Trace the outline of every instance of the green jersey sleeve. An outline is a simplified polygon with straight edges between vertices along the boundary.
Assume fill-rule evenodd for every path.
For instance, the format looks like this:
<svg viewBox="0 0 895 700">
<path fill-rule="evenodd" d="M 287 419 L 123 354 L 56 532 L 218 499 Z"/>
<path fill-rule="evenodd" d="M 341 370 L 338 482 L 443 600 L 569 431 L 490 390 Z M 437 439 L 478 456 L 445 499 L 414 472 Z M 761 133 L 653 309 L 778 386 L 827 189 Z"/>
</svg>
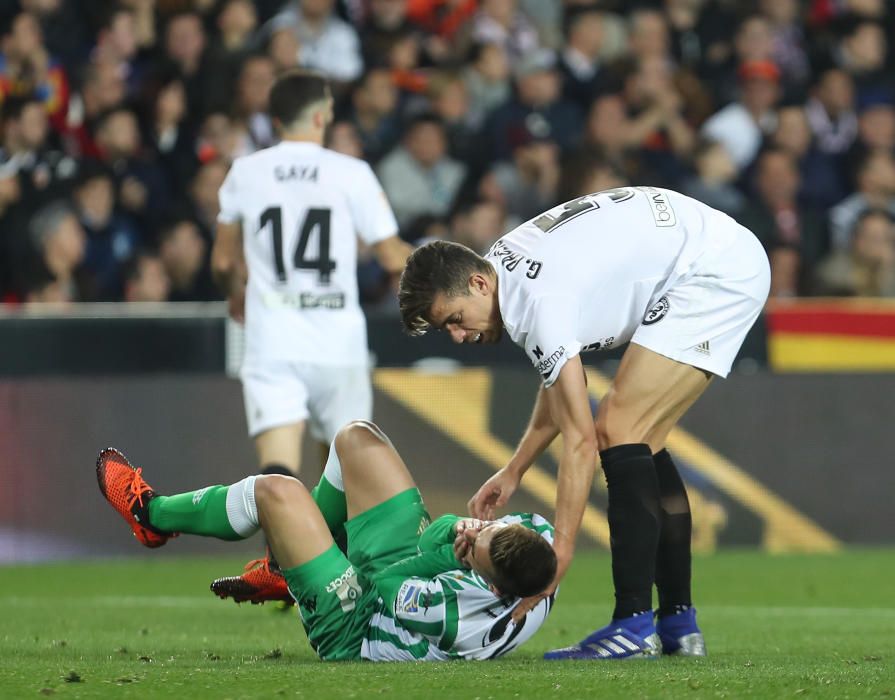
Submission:
<svg viewBox="0 0 895 700">
<path fill-rule="evenodd" d="M 435 520 L 428 526 L 419 539 L 418 547 L 421 552 L 431 551 L 445 544 L 453 544 L 455 537 L 455 526 L 458 521 L 461 520 L 460 516 L 447 514 L 440 517 Z"/>
<path fill-rule="evenodd" d="M 387 606 L 392 607 L 402 583 L 409 578 L 422 579 L 431 579 L 439 574 L 461 568 L 461 565 L 454 556 L 452 541 L 451 544 L 443 544 L 428 551 L 406 558 L 387 567 L 374 576 L 373 581 L 380 595 Z"/>
</svg>

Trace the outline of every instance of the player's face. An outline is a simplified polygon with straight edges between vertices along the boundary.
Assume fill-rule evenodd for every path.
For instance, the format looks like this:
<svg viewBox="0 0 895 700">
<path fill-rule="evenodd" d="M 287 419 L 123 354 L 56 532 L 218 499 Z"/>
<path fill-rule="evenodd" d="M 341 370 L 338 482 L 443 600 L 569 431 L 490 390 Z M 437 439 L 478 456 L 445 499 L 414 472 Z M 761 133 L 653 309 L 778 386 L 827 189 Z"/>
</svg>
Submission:
<svg viewBox="0 0 895 700">
<path fill-rule="evenodd" d="M 506 523 L 498 522 L 492 522 L 481 529 L 476 537 L 470 544 L 469 552 L 466 557 L 466 561 L 474 571 L 490 582 L 493 578 L 494 569 L 490 556 L 490 545 L 493 537 L 501 528 L 506 527 Z"/>
<path fill-rule="evenodd" d="M 497 302 L 496 288 L 492 279 L 476 272 L 470 279 L 468 294 L 452 297 L 442 293 L 437 294 L 429 315 L 433 326 L 450 334 L 452 340 L 456 343 L 498 343 L 502 334 L 502 323 Z"/>
</svg>

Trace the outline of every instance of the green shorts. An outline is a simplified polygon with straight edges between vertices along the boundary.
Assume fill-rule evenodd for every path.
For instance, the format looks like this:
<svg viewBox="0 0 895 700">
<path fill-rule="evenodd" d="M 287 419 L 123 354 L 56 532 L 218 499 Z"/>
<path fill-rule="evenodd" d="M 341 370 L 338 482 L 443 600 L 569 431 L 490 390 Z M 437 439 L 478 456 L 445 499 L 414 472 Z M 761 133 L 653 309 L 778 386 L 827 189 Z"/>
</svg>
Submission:
<svg viewBox="0 0 895 700">
<path fill-rule="evenodd" d="M 300 613 L 311 645 L 323 661 L 360 659 L 361 646 L 376 606 L 378 595 L 371 578 L 386 567 L 407 557 L 416 555 L 419 537 L 431 521 L 418 489 L 414 488 L 400 493 L 347 521 L 345 526 L 348 538 L 347 556 L 335 546 L 305 564 L 284 571 L 290 590 L 298 601 Z"/>
</svg>

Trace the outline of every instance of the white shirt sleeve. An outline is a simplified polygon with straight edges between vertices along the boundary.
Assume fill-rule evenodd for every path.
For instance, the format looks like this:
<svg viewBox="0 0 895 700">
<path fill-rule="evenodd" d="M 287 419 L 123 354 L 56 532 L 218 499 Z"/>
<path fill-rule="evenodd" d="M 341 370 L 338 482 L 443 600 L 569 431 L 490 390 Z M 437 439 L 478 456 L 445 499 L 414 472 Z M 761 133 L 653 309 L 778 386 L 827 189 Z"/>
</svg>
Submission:
<svg viewBox="0 0 895 700">
<path fill-rule="evenodd" d="M 229 170 L 223 183 L 218 192 L 219 204 L 219 213 L 217 218 L 218 222 L 225 224 L 231 224 L 240 222 L 242 218 L 242 214 L 238 204 L 239 200 L 238 193 L 236 170 L 237 161 L 234 161 Z"/>
<path fill-rule="evenodd" d="M 524 350 L 541 376 L 545 388 L 549 388 L 556 380 L 564 364 L 579 353 L 582 346 L 577 339 L 578 313 L 578 305 L 575 299 L 567 296 L 552 295 L 541 297 L 535 300 L 529 313 L 531 318 L 530 329 L 526 337 Z"/>
<path fill-rule="evenodd" d="M 360 238 L 367 244 L 373 244 L 397 234 L 398 225 L 390 204 L 379 182 L 368 163 L 358 161 L 356 180 L 349 185 L 352 190 L 349 200 L 356 230 Z"/>
</svg>

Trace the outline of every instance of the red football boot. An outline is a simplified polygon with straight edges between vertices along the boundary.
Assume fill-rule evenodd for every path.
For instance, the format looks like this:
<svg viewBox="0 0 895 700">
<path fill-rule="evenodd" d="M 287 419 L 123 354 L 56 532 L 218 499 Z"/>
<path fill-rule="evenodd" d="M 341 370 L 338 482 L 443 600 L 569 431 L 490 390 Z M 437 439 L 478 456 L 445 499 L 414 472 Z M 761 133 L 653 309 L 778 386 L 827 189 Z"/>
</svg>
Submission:
<svg viewBox="0 0 895 700">
<path fill-rule="evenodd" d="M 212 582 L 210 587 L 213 592 L 222 599 L 231 598 L 238 603 L 249 601 L 254 604 L 270 601 L 279 601 L 294 603 L 294 599 L 290 595 L 286 581 L 280 569 L 267 557 L 250 561 L 245 567 L 243 575 L 220 578 Z"/>
</svg>

